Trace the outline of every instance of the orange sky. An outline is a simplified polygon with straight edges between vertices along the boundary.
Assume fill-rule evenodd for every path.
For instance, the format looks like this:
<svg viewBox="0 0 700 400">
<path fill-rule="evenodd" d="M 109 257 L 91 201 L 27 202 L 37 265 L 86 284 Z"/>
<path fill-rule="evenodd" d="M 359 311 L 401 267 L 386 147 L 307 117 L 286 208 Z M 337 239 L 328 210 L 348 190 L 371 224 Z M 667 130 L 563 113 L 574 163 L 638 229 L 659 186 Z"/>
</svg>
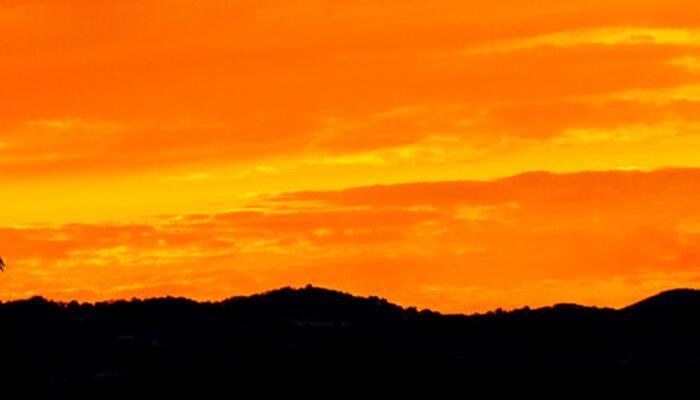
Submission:
<svg viewBox="0 0 700 400">
<path fill-rule="evenodd" d="M 36 294 L 59 300 L 94 300 L 168 295 L 215 299 L 307 283 L 447 312 L 469 312 L 567 302 L 618 307 L 665 289 L 700 286 L 700 5 L 696 0 L 542 1 L 386 1 L 306 0 L 302 1 L 8 0 L 0 1 L 0 251 L 9 267 L 0 277 L 0 299 L 24 298 Z"/>
</svg>

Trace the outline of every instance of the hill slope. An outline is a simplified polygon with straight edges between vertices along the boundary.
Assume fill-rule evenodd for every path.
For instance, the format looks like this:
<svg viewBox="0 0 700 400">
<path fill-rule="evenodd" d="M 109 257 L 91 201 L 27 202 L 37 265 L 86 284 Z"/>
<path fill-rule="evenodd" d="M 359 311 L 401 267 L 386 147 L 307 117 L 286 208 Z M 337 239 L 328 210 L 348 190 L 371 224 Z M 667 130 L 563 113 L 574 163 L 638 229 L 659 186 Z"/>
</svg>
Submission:
<svg viewBox="0 0 700 400">
<path fill-rule="evenodd" d="M 259 371 L 298 372 L 309 366 L 329 370 L 358 364 L 375 370 L 397 369 L 457 368 L 482 371 L 554 371 L 564 369 L 615 371 L 643 369 L 700 369 L 700 292 L 688 290 L 666 292 L 621 310 L 603 309 L 564 304 L 535 310 L 528 309 L 468 316 L 448 315 L 402 308 L 375 297 L 363 298 L 320 288 L 307 287 L 303 289 L 286 288 L 260 295 L 232 298 L 222 302 L 201 303 L 179 298 L 121 301 L 94 304 L 56 303 L 39 298 L 0 304 L 0 346 L 3 356 L 0 379 L 7 382 L 54 392 L 109 387 L 123 390 L 174 382 L 211 385 L 229 381 L 234 374 Z"/>
</svg>

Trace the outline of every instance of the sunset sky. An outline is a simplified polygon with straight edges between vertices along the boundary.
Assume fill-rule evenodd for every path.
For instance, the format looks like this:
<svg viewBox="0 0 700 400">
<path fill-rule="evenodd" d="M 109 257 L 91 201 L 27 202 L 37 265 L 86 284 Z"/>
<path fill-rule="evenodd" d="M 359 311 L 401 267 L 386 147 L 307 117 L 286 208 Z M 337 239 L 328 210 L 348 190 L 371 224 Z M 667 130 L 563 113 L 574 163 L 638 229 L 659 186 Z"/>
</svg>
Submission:
<svg viewBox="0 0 700 400">
<path fill-rule="evenodd" d="M 700 287 L 700 3 L 696 0 L 481 1 L 449 0 L 154 1 L 0 0 L 0 253 L 9 266 L 0 276 L 0 300 L 41 295 L 51 299 L 88 301 L 172 295 L 210 301 L 307 283 L 362 295 L 376 295 L 405 306 L 464 313 L 566 302 L 619 307 L 669 288 Z"/>
</svg>

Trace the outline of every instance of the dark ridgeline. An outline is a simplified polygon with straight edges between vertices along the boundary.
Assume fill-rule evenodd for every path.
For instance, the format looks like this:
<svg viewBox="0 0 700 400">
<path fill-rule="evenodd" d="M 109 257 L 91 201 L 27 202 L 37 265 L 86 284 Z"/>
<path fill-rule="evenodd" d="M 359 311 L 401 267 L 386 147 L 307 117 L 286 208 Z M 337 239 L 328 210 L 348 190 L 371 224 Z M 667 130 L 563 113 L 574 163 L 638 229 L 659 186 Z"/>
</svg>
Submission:
<svg viewBox="0 0 700 400">
<path fill-rule="evenodd" d="M 668 291 L 621 310 L 603 309 L 564 304 L 538 309 L 524 309 L 467 316 L 441 314 L 396 306 L 376 297 L 362 298 L 320 288 L 309 287 L 302 289 L 285 288 L 260 295 L 232 298 L 225 301 L 200 303 L 180 298 L 104 302 L 95 304 L 57 303 L 38 298 L 0 304 L 2 358 L 0 376 L 2 383 L 53 392 L 109 389 L 113 391 L 162 388 L 235 386 L 247 376 L 291 376 L 312 369 L 329 372 L 345 367 L 384 373 L 388 371 L 428 371 L 436 368 L 485 372 L 519 372 L 576 370 L 617 371 L 646 370 L 700 370 L 700 291 L 680 290 Z"/>
</svg>

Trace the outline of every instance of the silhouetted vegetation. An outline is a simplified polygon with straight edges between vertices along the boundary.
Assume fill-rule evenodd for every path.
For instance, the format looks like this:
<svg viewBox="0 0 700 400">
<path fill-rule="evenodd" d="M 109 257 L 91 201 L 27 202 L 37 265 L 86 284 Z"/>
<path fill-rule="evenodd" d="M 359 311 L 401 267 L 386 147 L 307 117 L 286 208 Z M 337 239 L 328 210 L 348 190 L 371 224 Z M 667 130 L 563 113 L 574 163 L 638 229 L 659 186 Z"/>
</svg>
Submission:
<svg viewBox="0 0 700 400">
<path fill-rule="evenodd" d="M 232 385 L 247 375 L 300 372 L 310 364 L 327 371 L 350 366 L 379 371 L 442 368 L 462 368 L 474 371 L 593 370 L 615 371 L 661 369 L 697 370 L 700 364 L 700 291 L 678 290 L 664 293 L 621 310 L 603 309 L 564 304 L 538 309 L 522 309 L 467 316 L 447 315 L 396 306 L 376 297 L 362 298 L 324 289 L 309 287 L 302 289 L 285 288 L 260 295 L 233 298 L 220 302 L 197 302 L 180 298 L 121 301 L 92 304 L 50 302 L 39 297 L 0 304 L 1 374 L 3 382 L 48 392 L 64 392 L 108 389 L 122 391 L 146 387 L 176 390 L 181 387 Z"/>
</svg>

